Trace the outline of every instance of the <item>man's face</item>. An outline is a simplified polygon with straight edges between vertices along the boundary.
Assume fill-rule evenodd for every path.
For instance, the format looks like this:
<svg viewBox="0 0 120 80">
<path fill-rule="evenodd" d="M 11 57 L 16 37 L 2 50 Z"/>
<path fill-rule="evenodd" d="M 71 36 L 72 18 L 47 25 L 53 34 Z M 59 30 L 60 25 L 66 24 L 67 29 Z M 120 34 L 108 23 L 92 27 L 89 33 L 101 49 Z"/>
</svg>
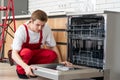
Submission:
<svg viewBox="0 0 120 80">
<path fill-rule="evenodd" d="M 35 32 L 39 32 L 41 29 L 42 31 L 42 29 L 45 25 L 46 22 L 42 21 L 38 19 L 34 21 L 32 21 L 32 24 L 31 29 Z"/>
</svg>

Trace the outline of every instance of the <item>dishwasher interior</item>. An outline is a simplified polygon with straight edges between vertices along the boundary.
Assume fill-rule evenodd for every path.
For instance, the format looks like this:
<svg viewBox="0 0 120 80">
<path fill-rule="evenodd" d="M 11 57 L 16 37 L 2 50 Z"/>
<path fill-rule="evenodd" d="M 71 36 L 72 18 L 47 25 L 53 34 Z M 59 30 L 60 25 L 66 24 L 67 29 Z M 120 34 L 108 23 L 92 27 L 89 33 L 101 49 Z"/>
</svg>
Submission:
<svg viewBox="0 0 120 80">
<path fill-rule="evenodd" d="M 68 60 L 73 63 L 73 64 L 86 66 L 99 69 L 103 69 L 104 65 L 104 55 L 105 57 L 104 48 L 105 31 L 105 23 L 104 16 L 100 15 L 99 16 L 94 14 L 95 15 L 90 15 L 74 16 L 69 16 L 68 21 L 67 34 L 68 32 Z"/>
</svg>

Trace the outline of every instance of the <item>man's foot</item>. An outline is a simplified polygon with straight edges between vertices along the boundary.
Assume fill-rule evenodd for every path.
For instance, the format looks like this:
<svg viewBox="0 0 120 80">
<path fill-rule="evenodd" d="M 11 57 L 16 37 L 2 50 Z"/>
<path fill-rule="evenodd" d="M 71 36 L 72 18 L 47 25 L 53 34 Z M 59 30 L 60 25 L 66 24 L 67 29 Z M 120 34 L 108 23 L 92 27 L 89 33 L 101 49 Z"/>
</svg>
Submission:
<svg viewBox="0 0 120 80">
<path fill-rule="evenodd" d="M 28 76 L 24 74 L 20 74 L 16 71 L 19 78 L 24 79 L 29 79 L 29 77 Z"/>
<path fill-rule="evenodd" d="M 19 78 L 24 79 L 35 78 L 39 77 L 37 76 L 32 76 L 28 77 L 28 76 L 24 74 L 20 74 L 16 71 Z"/>
<path fill-rule="evenodd" d="M 39 76 L 30 76 L 30 78 L 37 78 Z"/>
</svg>

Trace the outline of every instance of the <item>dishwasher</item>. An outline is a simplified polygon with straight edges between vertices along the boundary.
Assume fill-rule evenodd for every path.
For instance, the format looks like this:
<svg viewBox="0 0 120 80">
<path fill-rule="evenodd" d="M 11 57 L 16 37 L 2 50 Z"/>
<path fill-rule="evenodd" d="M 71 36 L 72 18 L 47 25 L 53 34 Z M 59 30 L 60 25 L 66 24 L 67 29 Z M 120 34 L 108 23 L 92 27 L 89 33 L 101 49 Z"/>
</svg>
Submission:
<svg viewBox="0 0 120 80">
<path fill-rule="evenodd" d="M 104 66 L 106 62 L 105 63 L 105 59 L 106 53 L 105 55 L 105 50 L 106 44 L 105 46 L 106 28 L 106 20 L 105 15 L 101 14 L 91 14 L 87 15 L 78 15 L 68 16 L 68 22 L 66 33 L 67 31 L 67 60 L 74 64 L 74 66 L 70 68 L 63 66 L 65 65 L 54 63 L 56 64 L 50 64 L 32 65 L 37 69 L 32 71 L 37 75 L 51 79 L 56 80 L 85 80 L 83 79 L 92 80 L 109 80 L 109 73 L 110 73 L 109 69 L 105 69 Z"/>
<path fill-rule="evenodd" d="M 90 15 L 72 16 L 69 16 L 68 21 L 68 30 L 67 28 L 68 36 L 68 50 L 67 50 L 69 54 L 68 55 L 68 61 L 69 61 L 74 64 L 84 66 L 86 66 L 90 68 L 98 69 L 98 71 L 99 72 L 95 71 L 96 73 L 95 74 L 99 73 L 101 74 L 105 74 L 103 73 L 104 71 L 104 63 L 105 65 L 104 59 L 105 53 L 104 49 L 105 39 L 105 19 L 103 15 L 92 14 Z M 96 75 L 93 77 L 100 77 L 100 75 Z M 103 79 L 101 78 L 97 78 L 101 80 L 105 79 L 104 78 L 103 76 Z M 90 73 L 90 75 L 95 75 L 91 73 Z"/>
</svg>

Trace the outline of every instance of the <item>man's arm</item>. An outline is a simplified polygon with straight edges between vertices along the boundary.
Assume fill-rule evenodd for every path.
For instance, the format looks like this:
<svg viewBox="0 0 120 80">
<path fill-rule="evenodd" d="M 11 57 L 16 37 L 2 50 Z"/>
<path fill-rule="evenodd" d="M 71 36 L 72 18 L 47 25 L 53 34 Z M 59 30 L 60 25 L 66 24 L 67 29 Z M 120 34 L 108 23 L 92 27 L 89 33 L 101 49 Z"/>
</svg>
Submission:
<svg viewBox="0 0 120 80">
<path fill-rule="evenodd" d="M 31 70 L 32 68 L 32 67 L 28 65 L 23 61 L 18 53 L 20 51 L 12 50 L 12 59 L 25 70 L 27 76 L 28 75 L 34 76 L 34 75 Z"/>
<path fill-rule="evenodd" d="M 27 64 L 23 62 L 23 61 L 19 55 L 18 52 L 20 51 L 12 50 L 12 59 L 19 65 L 23 67 L 23 68 L 27 66 Z"/>
</svg>

